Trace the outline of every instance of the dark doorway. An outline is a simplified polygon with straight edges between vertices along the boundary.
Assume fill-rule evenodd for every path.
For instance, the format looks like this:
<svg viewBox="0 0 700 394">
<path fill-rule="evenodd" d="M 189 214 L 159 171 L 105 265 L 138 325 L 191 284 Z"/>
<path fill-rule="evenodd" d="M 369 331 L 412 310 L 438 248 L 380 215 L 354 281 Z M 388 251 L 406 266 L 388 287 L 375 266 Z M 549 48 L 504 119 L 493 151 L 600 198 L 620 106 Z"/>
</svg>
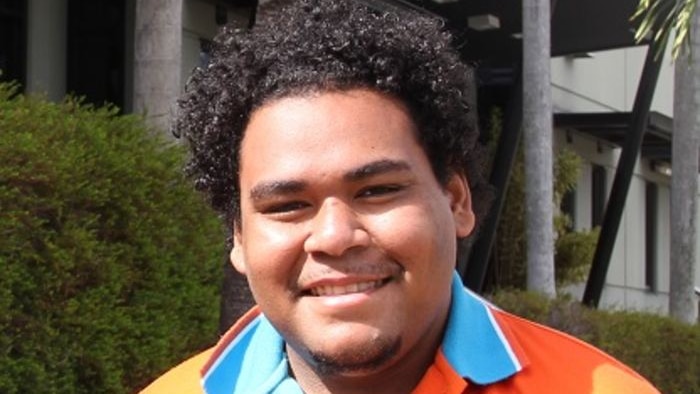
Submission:
<svg viewBox="0 0 700 394">
<path fill-rule="evenodd" d="M 594 164 L 592 169 L 591 180 L 592 185 L 591 194 L 591 227 L 601 226 L 603 221 L 605 211 L 607 194 L 607 174 L 606 170 L 603 166 Z"/>
<path fill-rule="evenodd" d="M 26 0 L 0 0 L 0 70 L 2 74 L 0 76 L 0 81 L 18 81 L 23 87 L 26 82 L 26 26 L 27 4 Z"/>
<path fill-rule="evenodd" d="M 67 89 L 69 93 L 85 97 L 86 102 L 100 105 L 111 103 L 123 109 L 124 99 L 125 69 L 124 65 L 125 47 L 125 17 L 126 11 L 125 2 L 120 0 L 70 0 L 68 8 L 68 28 Z"/>
</svg>

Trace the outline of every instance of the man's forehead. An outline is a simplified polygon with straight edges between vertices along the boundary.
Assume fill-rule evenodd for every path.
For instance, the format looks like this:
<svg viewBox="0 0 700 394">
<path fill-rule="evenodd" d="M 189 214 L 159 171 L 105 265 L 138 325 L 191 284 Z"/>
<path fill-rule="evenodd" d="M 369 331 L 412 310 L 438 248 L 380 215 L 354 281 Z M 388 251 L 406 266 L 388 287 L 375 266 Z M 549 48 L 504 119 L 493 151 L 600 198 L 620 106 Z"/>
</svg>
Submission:
<svg viewBox="0 0 700 394">
<path fill-rule="evenodd" d="M 342 121 L 346 125 L 344 138 L 335 142 L 340 145 L 353 138 L 359 128 L 372 128 L 379 137 L 387 133 L 370 116 L 383 117 L 386 122 L 399 122 L 398 127 L 410 132 L 412 136 L 417 138 L 417 126 L 413 115 L 404 101 L 392 95 L 370 88 L 361 87 L 341 90 L 333 89 L 308 91 L 274 98 L 255 108 L 251 113 L 243 131 L 239 151 L 239 157 L 251 139 L 251 129 L 258 130 L 261 123 L 265 133 L 272 133 L 286 140 L 296 135 L 299 127 L 316 126 L 322 122 L 325 127 L 308 127 L 299 142 L 302 143 L 311 138 L 323 136 L 327 128 L 334 127 Z M 257 134 L 253 139 L 267 147 L 274 146 L 276 141 Z M 313 114 L 307 113 L 310 106 Z"/>
</svg>

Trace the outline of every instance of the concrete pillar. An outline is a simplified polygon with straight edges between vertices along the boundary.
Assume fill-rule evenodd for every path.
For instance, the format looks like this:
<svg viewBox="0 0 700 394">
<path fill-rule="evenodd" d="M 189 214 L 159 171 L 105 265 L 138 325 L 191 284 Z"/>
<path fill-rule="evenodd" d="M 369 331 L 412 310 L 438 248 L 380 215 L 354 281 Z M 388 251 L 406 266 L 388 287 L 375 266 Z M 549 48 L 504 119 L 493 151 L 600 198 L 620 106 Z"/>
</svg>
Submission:
<svg viewBox="0 0 700 394">
<path fill-rule="evenodd" d="M 48 99 L 59 102 L 66 94 L 66 79 L 67 33 L 67 0 L 28 0 L 27 60 L 26 93 L 33 93 L 46 94 Z"/>
<path fill-rule="evenodd" d="M 155 127 L 167 132 L 174 114 L 175 104 L 180 91 L 182 32 L 182 0 L 137 0 L 135 13 L 133 108 L 134 112 L 145 114 L 150 124 Z"/>
</svg>

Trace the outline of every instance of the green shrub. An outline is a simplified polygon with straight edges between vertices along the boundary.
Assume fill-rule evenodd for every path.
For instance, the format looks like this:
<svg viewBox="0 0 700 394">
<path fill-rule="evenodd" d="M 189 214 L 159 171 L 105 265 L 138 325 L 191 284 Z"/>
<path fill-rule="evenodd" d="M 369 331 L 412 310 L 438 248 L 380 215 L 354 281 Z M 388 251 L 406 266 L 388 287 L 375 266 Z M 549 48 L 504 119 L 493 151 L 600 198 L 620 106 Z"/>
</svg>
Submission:
<svg viewBox="0 0 700 394">
<path fill-rule="evenodd" d="M 194 351 L 208 345 L 217 329 L 223 233 L 218 221 L 181 175 L 184 151 L 147 128 L 139 117 L 118 115 L 114 107 L 94 108 L 72 98 L 58 104 L 16 94 L 16 86 L 0 84 L 0 281 L 0 393 L 129 393 L 146 384 L 152 377 Z"/>
<path fill-rule="evenodd" d="M 494 302 L 504 309 L 516 314 L 569 333 L 602 349 L 627 364 L 654 383 L 661 392 L 668 394 L 700 393 L 700 325 L 688 326 L 669 318 L 640 312 L 606 311 L 589 309 L 576 302 L 564 297 L 549 301 L 541 295 L 518 291 L 516 292 L 500 292 L 491 297 Z"/>
<path fill-rule="evenodd" d="M 556 281 L 559 286 L 580 282 L 586 279 L 592 263 L 599 234 L 599 228 L 597 227 L 591 230 L 571 231 L 564 231 L 560 232 L 555 245 Z"/>
</svg>

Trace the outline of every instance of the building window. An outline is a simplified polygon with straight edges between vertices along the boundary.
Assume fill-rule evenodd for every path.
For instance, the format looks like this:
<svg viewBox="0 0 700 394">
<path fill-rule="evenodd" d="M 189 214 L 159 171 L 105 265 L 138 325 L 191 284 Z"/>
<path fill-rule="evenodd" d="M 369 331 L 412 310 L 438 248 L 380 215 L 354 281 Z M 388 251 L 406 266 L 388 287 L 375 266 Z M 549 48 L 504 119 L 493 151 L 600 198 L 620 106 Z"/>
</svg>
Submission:
<svg viewBox="0 0 700 394">
<path fill-rule="evenodd" d="M 592 175 L 591 189 L 592 193 L 591 198 L 591 227 L 600 226 L 602 225 L 604 215 L 606 200 L 606 196 L 607 192 L 606 188 L 607 180 L 606 171 L 604 167 L 599 165 L 593 165 L 592 171 Z"/>
<path fill-rule="evenodd" d="M 657 251 L 658 219 L 658 186 L 654 183 L 648 181 L 646 185 L 645 214 L 645 285 L 651 292 L 657 292 Z"/>
</svg>

